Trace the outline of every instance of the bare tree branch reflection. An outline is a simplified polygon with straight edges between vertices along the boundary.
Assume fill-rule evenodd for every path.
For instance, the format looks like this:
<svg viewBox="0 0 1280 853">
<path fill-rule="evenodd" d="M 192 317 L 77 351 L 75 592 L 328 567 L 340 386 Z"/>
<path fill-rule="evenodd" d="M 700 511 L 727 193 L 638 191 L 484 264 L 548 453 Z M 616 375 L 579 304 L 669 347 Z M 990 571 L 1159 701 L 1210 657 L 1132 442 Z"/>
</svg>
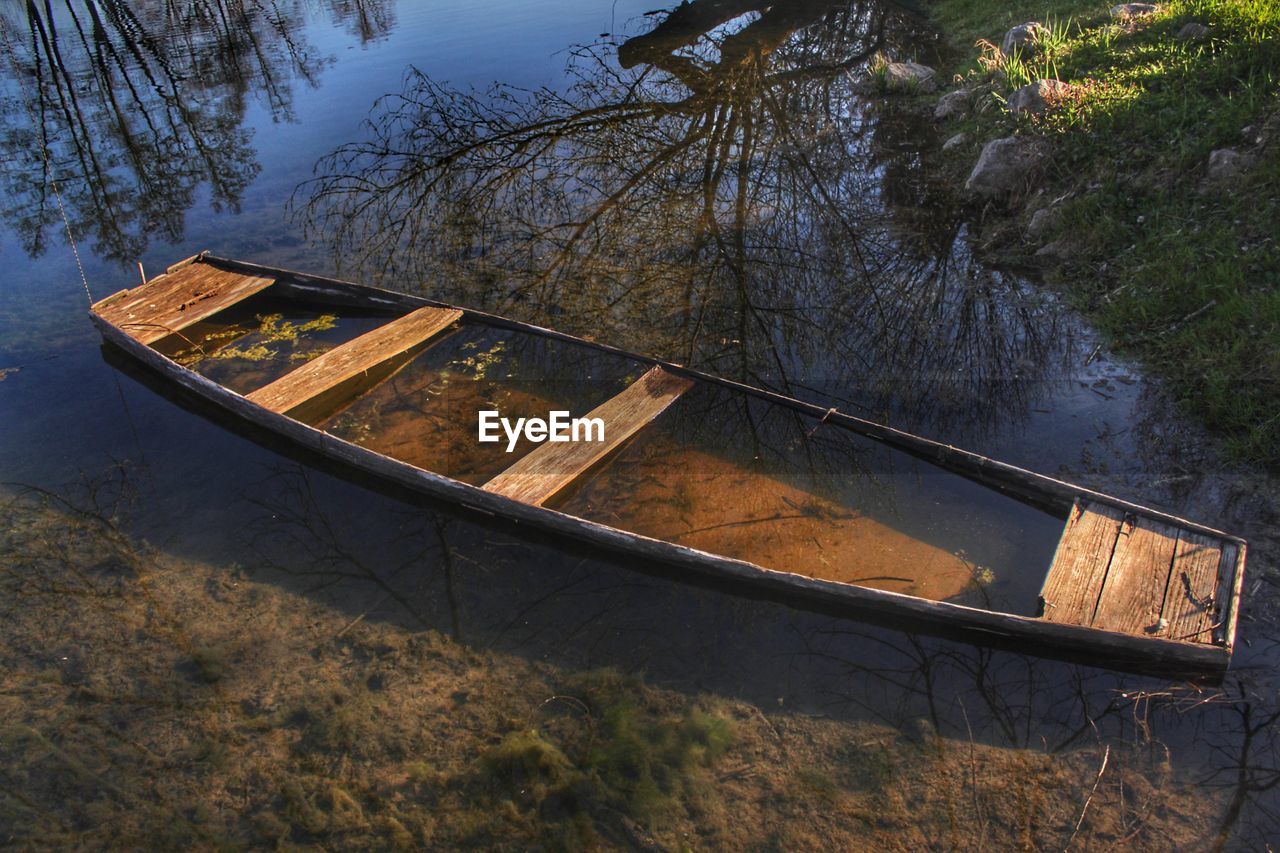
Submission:
<svg viewBox="0 0 1280 853">
<path fill-rule="evenodd" d="M 923 713 L 936 733 L 953 738 L 966 729 L 982 738 L 1057 755 L 1120 746 L 1131 752 L 1130 761 L 1145 749 L 1162 784 L 1172 785 L 1171 769 L 1198 764 L 1208 771 L 1184 777 L 1182 782 L 1208 794 L 1225 794 L 1215 849 L 1257 842 L 1272 833 L 1280 820 L 1276 791 L 1280 786 L 1280 754 L 1274 684 L 1240 676 L 1220 689 L 1182 683 L 1163 685 L 1139 678 L 1133 686 L 1080 666 L 1055 665 L 1018 655 L 906 636 L 906 642 L 888 642 L 879 632 L 834 628 L 805 635 L 805 656 L 836 666 L 843 674 L 829 690 L 830 708 L 854 707 L 894 725 L 909 725 L 912 717 Z M 1145 808 L 1132 816 L 1134 837 L 1151 829 Z M 834 640 L 852 636 L 862 648 Z"/>
<path fill-rule="evenodd" d="M 92 235 L 96 253 L 116 261 L 137 260 L 153 237 L 174 243 L 183 237 L 186 213 L 206 186 L 213 210 L 238 210 L 242 194 L 260 170 L 248 130 L 241 126 L 250 98 L 260 98 L 276 121 L 291 120 L 294 80 L 313 85 L 326 62 L 300 36 L 305 8 L 299 1 L 282 5 L 254 0 L 193 0 L 141 7 L 118 0 L 63 0 L 41 4 L 29 0 L 0 17 L 8 49 L 0 74 L 9 81 L 0 122 L 0 145 L 6 154 L 4 215 L 32 257 L 44 253 L 49 227 L 60 219 L 50 188 L 57 181 L 74 233 Z M 333 15 L 357 20 L 362 37 L 376 38 L 393 24 L 382 0 L 334 1 Z"/>
<path fill-rule="evenodd" d="M 285 469 L 256 484 L 245 500 L 263 510 L 259 523 L 248 530 L 249 542 L 264 567 L 300 579 L 306 591 L 315 594 L 353 583 L 375 585 L 385 599 L 393 600 L 407 615 L 420 624 L 430 624 L 430 618 L 419 610 L 417 602 L 430 575 L 422 570 L 422 563 L 434 556 L 424 540 L 427 530 L 423 518 L 408 518 L 397 536 L 386 543 L 389 552 L 398 556 L 393 562 L 376 564 L 363 557 L 356 538 L 335 519 L 321 509 L 305 469 Z M 443 528 L 434 528 L 444 550 Z M 409 578 L 407 589 L 398 585 L 404 577 Z M 452 567 L 448 560 L 441 561 L 449 572 Z M 455 606 L 454 633 L 458 630 Z"/>
<path fill-rule="evenodd" d="M 329 0 L 332 16 L 340 23 L 345 24 L 347 30 L 358 37 L 362 46 L 378 41 L 388 36 L 395 26 L 395 8 L 383 0 Z"/>
<path fill-rule="evenodd" d="M 622 43 L 580 46 L 570 50 L 568 89 L 527 91 L 501 84 L 484 93 L 459 91 L 410 68 L 402 92 L 382 98 L 367 125 L 368 139 L 343 146 L 318 164 L 319 178 L 301 188 L 300 211 L 311 234 L 331 243 L 338 264 L 350 272 L 559 325 L 759 384 L 881 411 L 898 403 L 956 418 L 995 417 L 1025 408 L 1049 362 L 1066 356 L 1053 311 L 1019 283 L 974 265 L 955 225 L 910 234 L 888 198 L 937 209 L 916 167 L 888 168 L 903 161 L 887 117 L 875 122 L 859 93 L 858 75 L 875 50 L 893 51 L 910 33 L 909 23 L 877 2 L 717 3 L 701 0 L 672 11 L 653 31 Z M 908 123 L 897 134 L 927 134 L 927 128 Z"/>
</svg>

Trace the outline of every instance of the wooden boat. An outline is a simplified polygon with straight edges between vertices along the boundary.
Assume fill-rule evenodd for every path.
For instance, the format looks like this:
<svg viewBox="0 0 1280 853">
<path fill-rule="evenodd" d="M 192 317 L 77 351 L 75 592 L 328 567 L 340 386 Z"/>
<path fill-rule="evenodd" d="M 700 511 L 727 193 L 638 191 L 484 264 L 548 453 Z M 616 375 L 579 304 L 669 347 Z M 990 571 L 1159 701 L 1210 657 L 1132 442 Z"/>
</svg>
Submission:
<svg viewBox="0 0 1280 853">
<path fill-rule="evenodd" d="M 182 388 L 235 416 L 364 473 L 517 525 L 531 525 L 697 577 L 858 617 L 1117 668 L 1219 676 L 1229 663 L 1238 618 L 1246 542 L 1217 530 L 850 415 L 569 335 L 421 298 L 202 253 L 92 306 L 92 317 L 107 341 Z M 538 442 L 538 432 L 478 442 L 479 412 L 487 405 L 519 414 L 571 410 L 600 425 L 599 435 Z M 999 543 L 1000 581 L 973 552 L 993 548 Z M 995 586 L 1007 601 L 992 603 Z"/>
</svg>

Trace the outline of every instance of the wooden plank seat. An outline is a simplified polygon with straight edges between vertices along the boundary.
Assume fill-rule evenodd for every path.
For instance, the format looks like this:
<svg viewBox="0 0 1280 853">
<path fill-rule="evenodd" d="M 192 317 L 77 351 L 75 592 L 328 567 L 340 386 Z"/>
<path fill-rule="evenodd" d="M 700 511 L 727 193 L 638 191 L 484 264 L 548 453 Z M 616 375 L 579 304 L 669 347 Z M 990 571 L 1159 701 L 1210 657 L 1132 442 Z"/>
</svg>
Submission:
<svg viewBox="0 0 1280 853">
<path fill-rule="evenodd" d="M 1102 504 L 1077 499 L 1069 517 L 1041 592 L 1042 619 L 1052 622 L 1087 626 L 1124 633 L 1205 643 L 1214 642 L 1220 627 L 1221 594 L 1234 570 L 1237 554 L 1235 544 Z"/>
<path fill-rule="evenodd" d="M 531 505 L 541 505 L 570 485 L 660 414 L 694 384 L 692 380 L 668 372 L 656 365 L 620 393 L 592 410 L 586 417 L 601 419 L 604 424 L 604 440 L 542 444 L 485 484 L 484 489 Z"/>
<path fill-rule="evenodd" d="M 383 325 L 326 352 L 270 383 L 246 395 L 247 399 L 272 411 L 305 420 L 327 408 L 323 401 L 326 396 L 352 381 L 372 374 L 377 381 L 383 379 L 423 349 L 437 336 L 464 316 L 461 310 L 430 307 L 423 307 Z"/>
<path fill-rule="evenodd" d="M 190 263 L 153 278 L 144 285 L 112 296 L 96 304 L 93 309 L 100 317 L 142 343 L 149 345 L 210 317 L 234 304 L 263 290 L 276 282 L 272 277 L 242 274 L 221 269 L 210 264 Z"/>
</svg>

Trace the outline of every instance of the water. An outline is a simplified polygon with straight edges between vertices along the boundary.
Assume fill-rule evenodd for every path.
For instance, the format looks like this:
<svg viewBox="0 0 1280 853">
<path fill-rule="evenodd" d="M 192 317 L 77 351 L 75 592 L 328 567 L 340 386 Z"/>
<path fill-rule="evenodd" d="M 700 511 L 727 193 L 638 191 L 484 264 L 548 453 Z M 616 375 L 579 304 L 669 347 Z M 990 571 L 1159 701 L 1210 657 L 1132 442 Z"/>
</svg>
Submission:
<svg viewBox="0 0 1280 853">
<path fill-rule="evenodd" d="M 503 735 L 534 726 L 580 765 L 608 777 L 610 759 L 575 749 L 576 702 L 653 710 L 658 720 L 687 702 L 748 703 L 714 707 L 735 721 L 740 745 L 708 770 L 709 788 L 658 789 L 702 808 L 677 818 L 633 797 L 586 810 L 607 846 L 629 843 L 620 808 L 667 844 L 739 846 L 715 792 L 729 792 L 744 828 L 756 819 L 786 829 L 747 837 L 774 846 L 848 846 L 850 843 L 1257 846 L 1275 836 L 1274 586 L 1258 581 L 1276 546 L 1260 482 L 1223 474 L 1194 430 L 1181 424 L 1159 391 L 1094 337 L 1052 294 L 983 264 L 945 190 L 930 181 L 934 130 L 896 109 L 868 109 L 849 72 L 877 49 L 929 59 L 934 42 L 920 23 L 872 3 L 803 3 L 665 28 L 641 4 L 197 4 L 164 14 L 121 4 L 57 5 L 47 12 L 10 3 L 3 20 L 21 71 L 3 76 L 6 202 L 0 291 L 0 467 L 4 481 L 47 489 L 6 509 L 6 658 L 0 831 L 19 840 L 139 841 L 231 837 L 250 843 L 395 837 L 394 820 L 421 844 L 434 809 L 434 844 L 496 841 L 461 825 L 467 802 L 501 816 L 481 758 Z M 1252 538 L 1238 665 L 1220 690 L 1172 683 L 914 635 L 689 583 L 659 567 L 623 565 L 548 539 L 353 482 L 293 450 L 241 435 L 105 361 L 46 178 L 45 144 L 95 299 L 205 248 L 233 256 L 424 293 L 654 354 L 821 402 L 1219 525 Z M 867 512 L 980 564 L 1046 564 L 1036 523 L 970 524 L 952 513 L 903 518 L 891 489 Z M 491 817 L 515 843 L 547 843 L 561 813 L 522 789 L 510 793 L 514 817 Z M 843 458 L 814 482 L 778 482 L 773 498 L 865 490 Z M 565 500 L 614 513 L 632 483 L 599 480 Z M 700 424 L 675 407 L 658 430 L 628 450 L 640 458 Z M 609 703 L 597 667 L 644 675 L 628 702 Z M 725 458 L 699 446 L 688 474 L 716 474 Z M 898 487 L 933 495 L 929 476 L 907 472 Z M 331 345 L 359 327 L 310 330 Z M 612 729 L 601 711 L 590 730 L 601 744 Z M 1033 828 L 1009 803 L 1049 815 Z"/>
<path fill-rule="evenodd" d="M 618 393 L 641 373 L 639 363 L 629 358 L 614 357 L 568 343 L 479 326 L 467 326 L 448 339 L 435 344 L 389 381 L 318 425 L 327 432 L 421 468 L 475 485 L 482 485 L 532 451 L 536 445 L 523 437 L 511 447 L 505 437 L 491 445 L 476 442 L 476 411 L 493 410 L 512 420 L 546 416 L 551 409 L 584 413 Z"/>
<path fill-rule="evenodd" d="M 708 385 L 690 390 L 612 462 L 556 508 L 626 530 L 749 561 L 773 569 L 1034 616 L 1044 569 L 1051 562 L 1063 520 L 923 463 L 905 454 L 786 408 Z"/>
</svg>

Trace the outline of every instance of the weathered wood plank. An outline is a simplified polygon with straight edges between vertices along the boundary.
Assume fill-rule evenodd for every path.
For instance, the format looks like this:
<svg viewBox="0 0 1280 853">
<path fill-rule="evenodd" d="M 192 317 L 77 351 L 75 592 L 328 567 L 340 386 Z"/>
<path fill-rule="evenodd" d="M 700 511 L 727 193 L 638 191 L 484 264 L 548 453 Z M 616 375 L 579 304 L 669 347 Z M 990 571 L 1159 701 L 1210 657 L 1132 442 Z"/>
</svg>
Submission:
<svg viewBox="0 0 1280 853">
<path fill-rule="evenodd" d="M 1099 597 L 1119 534 L 1124 512 L 1110 506 L 1076 500 L 1041 590 L 1042 618 L 1053 622 L 1088 626 L 1092 621 Z"/>
<path fill-rule="evenodd" d="M 1220 609 L 1222 613 L 1221 625 L 1213 632 L 1212 642 L 1222 644 L 1229 652 L 1233 648 L 1239 616 L 1243 584 L 1243 575 L 1248 548 L 1244 540 L 1223 540 L 1225 544 L 1223 550 L 1221 577 L 1219 589 Z"/>
<path fill-rule="evenodd" d="M 1169 526 L 1140 516 L 1131 523 L 1127 522 L 1122 527 L 1099 598 L 1098 605 L 1091 624 L 1095 627 L 1131 634 L 1153 634 L 1159 631 L 1159 622 L 1178 538 L 1178 530 Z"/>
<path fill-rule="evenodd" d="M 157 276 L 141 286 L 118 292 L 94 304 L 91 310 L 115 325 L 127 324 L 133 321 L 141 321 L 149 303 L 165 299 L 169 289 L 181 286 L 193 287 L 219 274 L 238 275 L 234 273 L 226 273 L 212 266 L 196 264 Z M 127 333 L 136 336 L 135 331 L 126 328 Z"/>
<path fill-rule="evenodd" d="M 344 383 L 377 368 L 398 357 L 410 355 L 461 318 L 462 311 L 429 307 L 423 307 L 390 322 L 321 355 L 273 382 L 247 395 L 247 399 L 272 411 L 284 414 L 294 413 L 307 402 Z"/>
<path fill-rule="evenodd" d="M 587 442 L 544 443 L 483 486 L 484 490 L 532 505 L 541 505 L 556 495 L 661 413 L 694 384 L 691 380 L 667 372 L 660 367 L 654 367 L 617 395 L 594 409 L 587 417 L 601 419 L 605 424 L 603 441 Z"/>
<path fill-rule="evenodd" d="M 192 263 L 154 278 L 146 284 L 98 303 L 93 308 L 101 317 L 141 342 L 148 345 L 205 319 L 273 284 L 274 278 L 226 271 L 204 263 Z"/>
<path fill-rule="evenodd" d="M 182 268 L 197 262 L 200 260 L 203 253 L 197 253 L 173 264 L 166 268 L 166 273 L 173 273 Z"/>
<path fill-rule="evenodd" d="M 1161 635 L 1171 638 L 1202 642 L 1208 642 L 1219 611 L 1218 592 L 1223 574 L 1232 571 L 1232 566 L 1224 564 L 1225 555 L 1222 541 L 1183 531 L 1179 535 L 1168 586 L 1163 602 L 1162 615 L 1167 624 Z"/>
</svg>

